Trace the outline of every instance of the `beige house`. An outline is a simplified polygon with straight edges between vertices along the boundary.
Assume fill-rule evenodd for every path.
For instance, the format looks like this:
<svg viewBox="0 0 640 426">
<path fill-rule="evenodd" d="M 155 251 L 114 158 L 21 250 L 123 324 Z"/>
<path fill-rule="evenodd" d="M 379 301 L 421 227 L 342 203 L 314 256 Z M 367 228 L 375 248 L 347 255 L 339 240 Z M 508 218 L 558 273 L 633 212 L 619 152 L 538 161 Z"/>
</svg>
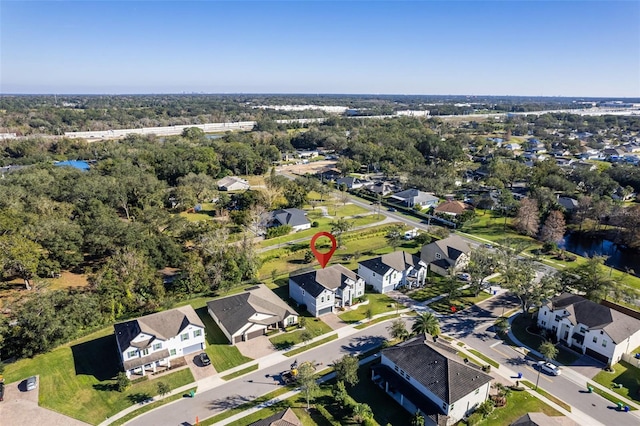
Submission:
<svg viewBox="0 0 640 426">
<path fill-rule="evenodd" d="M 421 260 L 426 263 L 431 271 L 440 275 L 447 275 L 451 269 L 456 270 L 464 269 L 468 263 L 471 250 L 467 242 L 460 237 L 454 235 L 449 237 L 424 246 L 421 251 Z"/>
</svg>

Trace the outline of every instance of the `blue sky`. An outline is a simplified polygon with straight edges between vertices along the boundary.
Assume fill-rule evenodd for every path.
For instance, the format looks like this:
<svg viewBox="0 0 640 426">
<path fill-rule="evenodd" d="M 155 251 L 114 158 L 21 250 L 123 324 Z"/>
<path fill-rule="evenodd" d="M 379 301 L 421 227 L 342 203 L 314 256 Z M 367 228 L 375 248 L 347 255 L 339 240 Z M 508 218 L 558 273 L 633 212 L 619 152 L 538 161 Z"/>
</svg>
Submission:
<svg viewBox="0 0 640 426">
<path fill-rule="evenodd" d="M 470 1 L 414 1 L 410 2 L 356 1 L 288 1 L 282 2 L 260 1 L 142 1 L 74 1 L 0 1 L 0 93 L 8 93 L 322 93 L 514 95 L 640 97 L 640 1 Z"/>
</svg>

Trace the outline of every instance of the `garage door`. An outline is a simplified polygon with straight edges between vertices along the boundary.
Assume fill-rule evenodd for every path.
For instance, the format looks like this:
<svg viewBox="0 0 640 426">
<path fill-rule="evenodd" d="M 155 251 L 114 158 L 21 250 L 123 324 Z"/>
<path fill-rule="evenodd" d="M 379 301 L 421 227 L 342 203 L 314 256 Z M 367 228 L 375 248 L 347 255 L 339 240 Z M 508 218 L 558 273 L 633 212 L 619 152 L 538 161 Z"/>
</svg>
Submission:
<svg viewBox="0 0 640 426">
<path fill-rule="evenodd" d="M 332 312 L 332 308 L 331 306 L 322 309 L 318 311 L 318 316 L 324 315 L 325 314 L 330 313 Z"/>
<path fill-rule="evenodd" d="M 260 330 L 256 330 L 252 332 L 246 334 L 246 340 L 249 340 L 262 335 L 264 334 L 264 330 L 262 329 Z"/>
<path fill-rule="evenodd" d="M 195 352 L 199 351 L 202 349 L 202 345 L 200 343 L 198 344 L 186 347 L 183 350 L 183 355 L 186 355 Z"/>
<path fill-rule="evenodd" d="M 234 339 L 234 343 L 242 342 L 243 340 L 243 336 L 241 335 L 239 336 L 235 336 Z"/>
<path fill-rule="evenodd" d="M 607 356 L 601 354 L 589 348 L 586 348 L 586 354 L 598 360 L 603 362 L 608 365 L 609 359 Z"/>
</svg>

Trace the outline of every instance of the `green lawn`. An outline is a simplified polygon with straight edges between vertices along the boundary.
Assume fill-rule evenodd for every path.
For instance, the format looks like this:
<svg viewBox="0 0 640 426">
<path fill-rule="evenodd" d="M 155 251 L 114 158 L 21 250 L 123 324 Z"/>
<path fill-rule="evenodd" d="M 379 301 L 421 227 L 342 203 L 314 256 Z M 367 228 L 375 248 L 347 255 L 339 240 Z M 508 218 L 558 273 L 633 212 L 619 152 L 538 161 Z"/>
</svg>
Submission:
<svg viewBox="0 0 640 426">
<path fill-rule="evenodd" d="M 198 389 L 195 387 L 185 391 L 183 394 L 179 394 L 173 395 L 151 403 L 147 404 L 140 408 L 110 423 L 109 426 L 120 426 L 137 417 L 147 412 L 155 409 L 163 405 L 176 401 L 185 397 L 189 395 L 192 390 L 194 392 Z"/>
<path fill-rule="evenodd" d="M 640 402 L 640 369 L 626 362 L 622 361 L 613 366 L 614 372 L 610 373 L 603 370 L 594 377 L 593 380 L 602 385 L 610 389 L 614 392 L 625 397 L 637 402 Z M 623 388 L 613 388 L 614 383 L 623 385 Z"/>
<path fill-rule="evenodd" d="M 193 376 L 188 368 L 163 376 L 158 380 L 146 380 L 133 385 L 125 392 L 116 392 L 114 379 L 120 368 L 117 355 L 117 347 L 112 326 L 66 345 L 59 347 L 48 353 L 39 355 L 29 359 L 22 359 L 6 366 L 5 379 L 7 383 L 19 381 L 29 376 L 39 374 L 40 378 L 39 387 L 40 405 L 91 424 L 96 424 L 133 404 L 156 394 L 157 382 L 161 380 L 173 389 L 193 382 Z"/>
<path fill-rule="evenodd" d="M 566 411 L 571 412 L 571 406 L 566 403 L 553 395 L 549 393 L 540 387 L 535 388 L 535 385 L 528 381 L 524 380 L 520 382 L 532 389 L 536 392 L 565 409 Z"/>
<path fill-rule="evenodd" d="M 392 319 L 397 318 L 401 315 L 397 314 L 389 314 L 391 315 L 386 315 L 358 325 L 354 326 L 355 329 L 363 329 L 378 323 Z"/>
<path fill-rule="evenodd" d="M 335 334 L 327 336 L 327 337 L 311 343 L 306 344 L 302 346 L 284 353 L 285 356 L 290 357 L 306 351 L 315 347 L 322 345 L 326 343 L 337 339 L 339 335 Z"/>
<path fill-rule="evenodd" d="M 419 302 L 423 302 L 432 298 L 440 295 L 445 292 L 442 282 L 441 278 L 437 277 L 431 277 L 425 286 L 425 287 L 415 290 L 409 292 L 408 295 L 414 300 Z"/>
<path fill-rule="evenodd" d="M 522 343 L 532 349 L 537 350 L 544 341 L 544 339 L 538 335 L 528 332 L 527 327 L 533 324 L 533 321 L 521 314 L 516 316 L 511 325 L 511 329 L 516 338 Z M 558 349 L 558 355 L 555 360 L 564 365 L 570 365 L 580 357 L 571 351 L 567 350 L 561 346 L 556 346 Z"/>
<path fill-rule="evenodd" d="M 340 205 L 335 208 L 335 211 L 332 210 L 328 212 L 336 217 L 343 217 L 361 215 L 369 213 L 369 210 L 366 209 L 357 205 L 348 203 L 344 206 Z"/>
<path fill-rule="evenodd" d="M 227 338 L 209 315 L 206 307 L 196 308 L 196 312 L 205 325 L 205 333 L 207 345 L 206 352 L 209 356 L 213 365 L 217 372 L 221 372 L 245 363 L 253 359 L 243 356 L 235 346 L 230 345 Z"/>
<path fill-rule="evenodd" d="M 353 310 L 348 311 L 339 315 L 342 320 L 347 323 L 352 323 L 360 321 L 368 317 L 368 313 L 371 312 L 371 315 L 375 315 L 396 310 L 397 308 L 402 309 L 403 306 L 395 302 L 395 300 L 384 294 L 372 293 L 367 293 L 366 296 L 368 300 L 368 304 L 360 304 L 358 308 Z"/>
<path fill-rule="evenodd" d="M 474 349 L 469 349 L 468 351 L 474 355 L 495 368 L 499 368 L 500 364 L 485 355 Z"/>
<path fill-rule="evenodd" d="M 468 289 L 461 290 L 460 296 L 451 299 L 443 298 L 428 305 L 437 312 L 444 314 L 450 314 L 452 311 L 451 307 L 456 306 L 456 312 L 459 312 L 490 297 L 489 293 L 482 291 L 476 297 L 472 290 Z"/>
<path fill-rule="evenodd" d="M 254 364 L 250 366 L 230 374 L 222 377 L 223 380 L 228 381 L 246 374 L 259 368 L 259 364 Z"/>
<path fill-rule="evenodd" d="M 515 391 L 507 398 L 507 403 L 504 407 L 495 409 L 480 425 L 485 426 L 504 426 L 510 424 L 525 414 L 531 412 L 542 412 L 550 416 L 561 416 L 561 413 L 538 399 L 534 396 L 524 391 Z"/>
<path fill-rule="evenodd" d="M 307 311 L 303 313 L 299 313 L 306 319 L 305 328 L 285 333 L 282 333 L 272 337 L 269 339 L 274 346 L 279 349 L 285 349 L 289 347 L 302 342 L 301 337 L 305 330 L 311 333 L 312 337 L 316 337 L 328 333 L 333 330 L 325 323 L 321 319 L 312 317 Z"/>
<path fill-rule="evenodd" d="M 183 212 L 178 215 L 185 218 L 189 221 L 196 221 L 211 220 L 215 215 L 215 205 L 212 203 L 201 203 L 202 209 L 198 212 L 191 213 Z"/>
</svg>

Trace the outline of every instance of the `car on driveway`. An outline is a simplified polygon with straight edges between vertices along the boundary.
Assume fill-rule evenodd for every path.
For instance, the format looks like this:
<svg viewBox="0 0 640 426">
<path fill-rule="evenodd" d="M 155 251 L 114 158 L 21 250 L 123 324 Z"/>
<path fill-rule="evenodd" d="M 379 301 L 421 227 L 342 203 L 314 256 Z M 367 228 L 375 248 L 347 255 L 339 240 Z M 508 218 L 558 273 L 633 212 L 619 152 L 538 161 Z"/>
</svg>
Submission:
<svg viewBox="0 0 640 426">
<path fill-rule="evenodd" d="M 457 273 L 457 278 L 463 281 L 470 281 L 471 277 L 470 274 L 466 273 L 459 273 L 458 275 Z"/>
<path fill-rule="evenodd" d="M 36 376 L 30 376 L 26 381 L 26 390 L 28 391 L 35 390 L 37 387 L 37 380 Z"/>
<path fill-rule="evenodd" d="M 205 352 L 198 354 L 198 357 L 200 361 L 203 366 L 207 366 L 211 364 L 211 361 L 207 354 Z"/>
<path fill-rule="evenodd" d="M 545 373 L 550 375 L 557 376 L 561 374 L 561 369 L 555 365 L 549 362 L 541 361 L 540 361 L 535 364 L 536 368 Z"/>
</svg>

